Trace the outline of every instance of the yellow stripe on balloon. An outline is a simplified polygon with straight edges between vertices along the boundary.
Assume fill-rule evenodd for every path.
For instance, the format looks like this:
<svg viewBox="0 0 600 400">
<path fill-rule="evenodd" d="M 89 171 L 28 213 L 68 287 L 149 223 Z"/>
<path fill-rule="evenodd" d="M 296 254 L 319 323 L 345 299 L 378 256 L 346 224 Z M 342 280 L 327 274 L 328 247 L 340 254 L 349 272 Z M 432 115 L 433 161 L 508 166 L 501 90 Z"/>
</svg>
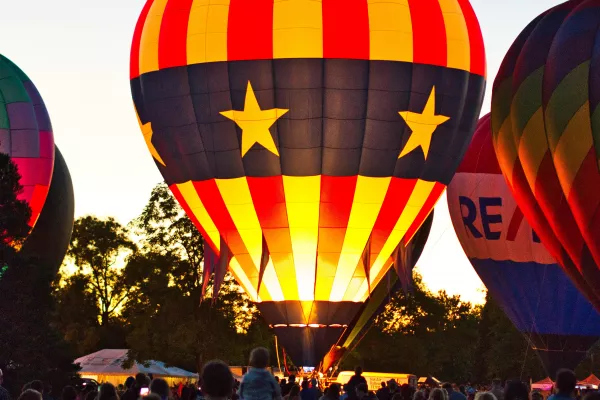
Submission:
<svg viewBox="0 0 600 400">
<path fill-rule="evenodd" d="M 419 179 L 416 184 L 406 205 L 395 226 L 370 270 L 370 274 L 374 281 L 378 281 L 387 271 L 385 267 L 396 248 L 412 224 L 434 188 L 435 182 L 424 181 Z M 363 298 L 368 289 L 366 282 L 364 282 L 356 296 L 354 301 L 358 301 Z"/>
<path fill-rule="evenodd" d="M 189 181 L 184 183 L 176 185 L 182 196 L 190 209 L 215 246 L 217 251 L 220 251 L 220 234 L 215 224 L 206 209 L 197 193 L 196 189 L 191 181 Z"/>
<path fill-rule="evenodd" d="M 439 4 L 442 12 L 444 21 L 447 41 L 447 64 L 448 68 L 454 68 L 462 70 L 469 71 L 471 67 L 470 62 L 471 49 L 470 48 L 469 34 L 465 18 L 458 0 L 439 0 Z"/>
<path fill-rule="evenodd" d="M 255 267 L 257 272 L 259 272 L 262 253 L 262 230 L 254 205 L 247 181 L 245 177 L 230 179 L 216 179 L 215 181 L 232 220 L 252 260 L 251 262 Z M 272 263 L 270 263 L 265 270 L 261 287 L 259 292 L 259 296 L 264 299 L 269 298 L 275 301 L 282 301 L 284 298 L 279 282 Z"/>
<path fill-rule="evenodd" d="M 541 164 L 548 150 L 548 143 L 545 135 L 540 133 L 544 131 L 544 120 L 543 109 L 540 107 L 534 114 L 528 122 L 521 135 L 521 139 L 518 145 L 518 153 L 525 175 L 534 195 L 535 191 L 538 171 Z"/>
<path fill-rule="evenodd" d="M 368 0 L 368 8 L 370 32 L 370 60 L 383 60 L 409 62 L 413 62 L 413 36 L 411 15 L 408 0 Z"/>
<path fill-rule="evenodd" d="M 321 0 L 274 0 L 273 23 L 273 59 L 288 58 L 323 58 L 323 37 L 322 4 Z"/>
<path fill-rule="evenodd" d="M 557 143 L 554 153 L 552 154 L 556 171 L 564 193 L 568 197 L 574 180 L 583 162 L 593 145 L 592 134 L 590 120 L 590 109 L 589 102 L 586 102 L 575 114 L 569 122 Z"/>
<path fill-rule="evenodd" d="M 283 176 L 283 183 L 287 209 L 288 219 L 296 277 L 298 287 L 299 301 L 313 301 L 314 297 L 319 221 L 321 176 L 297 177 Z"/>
<path fill-rule="evenodd" d="M 345 294 L 360 261 L 384 201 L 391 181 L 391 177 L 378 178 L 358 176 L 354 198 L 346 232 L 330 297 L 330 301 L 341 301 L 345 299 Z"/>
<path fill-rule="evenodd" d="M 142 31 L 140 46 L 140 69 L 139 73 L 142 75 L 149 72 L 156 71 L 159 69 L 159 39 L 163 15 L 167 4 L 169 0 L 155 0 L 150 9 Z"/>
<path fill-rule="evenodd" d="M 237 282 L 241 285 L 245 292 L 250 298 L 253 302 L 261 301 L 258 296 L 257 292 L 254 286 L 250 281 L 247 276 L 236 257 L 233 257 L 231 261 L 229 266 L 230 270 Z"/>
<path fill-rule="evenodd" d="M 230 0 L 194 0 L 190 12 L 187 37 L 187 60 L 189 64 L 224 61 L 227 61 L 227 38 L 228 20 Z"/>
</svg>

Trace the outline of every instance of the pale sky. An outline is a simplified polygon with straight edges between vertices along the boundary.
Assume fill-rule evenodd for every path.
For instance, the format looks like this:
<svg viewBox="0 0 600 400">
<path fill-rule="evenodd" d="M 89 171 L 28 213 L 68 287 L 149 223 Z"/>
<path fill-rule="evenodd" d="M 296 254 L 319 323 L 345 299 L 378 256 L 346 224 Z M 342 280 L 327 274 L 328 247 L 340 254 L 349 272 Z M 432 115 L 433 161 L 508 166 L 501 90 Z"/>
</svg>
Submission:
<svg viewBox="0 0 600 400">
<path fill-rule="evenodd" d="M 161 180 L 161 176 L 146 148 L 133 109 L 128 80 L 130 43 L 136 22 L 145 0 L 2 0 L 0 8 L 0 52 L 18 65 L 28 74 L 40 91 L 49 110 L 57 143 L 69 166 L 75 188 L 76 216 L 91 214 L 102 216 L 114 216 L 123 223 L 127 223 L 141 212 L 153 186 Z M 483 298 L 483 286 L 464 254 L 453 230 L 444 196 L 438 204 L 432 232 L 418 268 L 431 290 L 445 289 L 452 294 L 461 294 L 465 300 L 481 302 Z M 491 85 L 503 56 L 518 33 L 538 14 L 561 1 L 549 0 L 471 0 L 482 26 L 488 57 L 488 89 L 483 112 L 489 111 Z"/>
</svg>

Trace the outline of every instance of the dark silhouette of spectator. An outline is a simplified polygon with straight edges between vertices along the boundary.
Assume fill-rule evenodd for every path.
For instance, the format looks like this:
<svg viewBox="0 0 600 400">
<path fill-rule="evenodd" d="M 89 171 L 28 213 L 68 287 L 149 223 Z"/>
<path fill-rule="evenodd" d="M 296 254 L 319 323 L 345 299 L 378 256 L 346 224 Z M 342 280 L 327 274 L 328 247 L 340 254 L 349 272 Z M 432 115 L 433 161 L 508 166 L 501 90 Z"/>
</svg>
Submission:
<svg viewBox="0 0 600 400">
<path fill-rule="evenodd" d="M 61 400 L 76 400 L 77 398 L 77 392 L 74 387 L 70 386 L 65 386 L 62 391 L 61 394 Z"/>
<path fill-rule="evenodd" d="M 385 382 L 381 382 L 381 387 L 377 390 L 376 395 L 378 399 L 379 400 L 390 400 L 390 390 L 388 386 L 387 386 Z"/>
<path fill-rule="evenodd" d="M 202 391 L 205 399 L 210 400 L 218 400 L 230 398 L 234 387 L 234 379 L 228 365 L 223 362 L 218 360 L 215 360 L 208 363 L 204 366 L 201 374 L 202 382 Z"/>
<path fill-rule="evenodd" d="M 368 387 L 367 383 L 366 379 L 362 375 L 363 371 L 362 367 L 358 366 L 355 369 L 355 373 L 350 379 L 347 384 L 348 386 L 348 397 L 350 400 L 354 400 L 358 399 L 356 391 L 358 386 L 363 383 L 367 386 L 367 391 L 368 391 Z"/>
<path fill-rule="evenodd" d="M 29 387 L 28 388 L 36 391 L 42 395 L 43 397 L 44 391 L 44 385 L 42 381 L 38 380 L 34 380 L 29 383 Z"/>
<path fill-rule="evenodd" d="M 493 379 L 492 382 L 492 387 L 490 391 L 495 396 L 497 400 L 504 400 L 504 391 L 502 387 L 502 381 L 499 379 Z"/>
<path fill-rule="evenodd" d="M 165 380 L 160 378 L 157 378 L 152 380 L 149 387 L 150 393 L 154 393 L 160 396 L 161 400 L 168 400 L 170 396 L 170 389 L 168 384 Z"/>
<path fill-rule="evenodd" d="M 369 394 L 368 384 L 360 382 L 356 387 L 355 390 L 356 394 L 356 398 L 359 400 L 368 400 L 372 398 Z"/>
<path fill-rule="evenodd" d="M 22 392 L 18 399 L 19 400 L 42 400 L 42 394 L 39 392 L 33 389 L 26 389 L 26 390 Z"/>
<path fill-rule="evenodd" d="M 596 391 L 590 391 L 592 392 L 588 392 L 583 398 L 583 400 L 600 400 L 600 392 Z"/>
<path fill-rule="evenodd" d="M 239 396 L 242 400 L 274 400 L 281 399 L 281 390 L 274 377 L 267 368 L 269 364 L 269 353 L 267 349 L 262 346 L 251 351 L 249 363 L 250 369 L 244 376 L 240 385 Z"/>
<path fill-rule="evenodd" d="M 294 385 L 290 390 L 290 392 L 284 398 L 284 399 L 289 400 L 300 400 L 300 388 L 298 385 Z"/>
<path fill-rule="evenodd" d="M 448 400 L 449 396 L 447 390 L 445 389 L 436 388 L 431 391 L 429 396 L 429 400 Z"/>
<path fill-rule="evenodd" d="M 288 395 L 293 387 L 296 386 L 296 376 L 293 374 L 292 374 L 288 377 L 288 381 L 287 383 L 282 391 L 282 396 L 284 396 Z"/>
<path fill-rule="evenodd" d="M 507 381 L 504 389 L 504 400 L 529 400 L 529 391 L 527 385 L 520 381 L 516 380 Z"/>
<path fill-rule="evenodd" d="M 574 398 L 575 389 L 577 381 L 576 377 L 573 371 L 566 369 L 562 369 L 557 372 L 555 384 L 556 389 L 557 393 L 551 396 L 550 396 L 548 400 L 565 400 Z"/>
<path fill-rule="evenodd" d="M 327 392 L 322 399 L 327 400 L 339 400 L 341 395 L 341 388 L 340 384 L 336 383 L 333 383 L 328 387 Z"/>
<path fill-rule="evenodd" d="M 442 386 L 443 389 L 447 391 L 449 400 L 467 400 L 465 395 L 453 389 L 452 384 L 448 383 L 444 383 Z"/>
<path fill-rule="evenodd" d="M 98 396 L 98 400 L 119 400 L 119 397 L 116 388 L 110 383 L 104 383 L 99 387 Z"/>
<path fill-rule="evenodd" d="M 122 397 L 122 400 L 138 400 L 142 388 L 147 388 L 149 385 L 149 379 L 147 375 L 143 373 L 136 374 L 134 383 L 132 384 Z M 127 385 L 127 380 L 126 383 Z"/>
<path fill-rule="evenodd" d="M 0 370 L 0 400 L 10 400 L 11 398 L 9 392 L 2 386 L 3 382 L 3 373 L 1 369 Z"/>
</svg>

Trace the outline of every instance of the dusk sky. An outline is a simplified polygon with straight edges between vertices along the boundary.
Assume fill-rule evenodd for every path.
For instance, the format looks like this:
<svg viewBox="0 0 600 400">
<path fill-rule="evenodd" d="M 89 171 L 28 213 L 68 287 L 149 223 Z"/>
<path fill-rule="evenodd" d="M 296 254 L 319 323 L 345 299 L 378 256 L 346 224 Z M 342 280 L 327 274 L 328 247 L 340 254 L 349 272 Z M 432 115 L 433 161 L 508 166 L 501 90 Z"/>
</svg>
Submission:
<svg viewBox="0 0 600 400">
<path fill-rule="evenodd" d="M 0 52 L 21 67 L 38 87 L 50 113 L 56 141 L 69 166 L 75 189 L 76 217 L 88 214 L 116 217 L 121 223 L 127 223 L 141 212 L 153 186 L 163 180 L 146 147 L 137 123 L 129 88 L 129 52 L 133 30 L 145 0 L 104 0 L 100 2 L 68 0 L 22 0 L 4 2 L 0 16 Z M 460 294 L 466 300 L 480 302 L 483 298 L 483 286 L 464 254 L 453 230 L 444 195 L 437 206 L 434 223 L 428 243 L 418 265 L 427 285 L 434 291 L 445 289 L 452 294 Z M 487 50 L 488 70 L 488 88 L 482 113 L 489 113 L 491 85 L 504 55 L 514 39 L 530 20 L 548 8 L 562 2 L 554 0 L 471 0 L 481 24 Z"/>
</svg>

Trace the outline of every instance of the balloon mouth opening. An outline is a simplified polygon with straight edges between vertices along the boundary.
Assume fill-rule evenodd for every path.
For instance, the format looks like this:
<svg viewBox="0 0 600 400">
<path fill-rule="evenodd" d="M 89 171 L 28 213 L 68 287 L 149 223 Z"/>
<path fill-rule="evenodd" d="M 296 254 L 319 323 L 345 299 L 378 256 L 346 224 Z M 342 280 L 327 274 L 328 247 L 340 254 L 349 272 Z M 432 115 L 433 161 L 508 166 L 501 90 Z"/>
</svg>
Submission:
<svg viewBox="0 0 600 400">
<path fill-rule="evenodd" d="M 321 324 L 275 324 L 273 325 L 269 325 L 270 328 L 307 328 L 305 327 L 314 328 L 346 328 L 349 326 L 345 324 L 333 324 L 329 325 Z"/>
</svg>

